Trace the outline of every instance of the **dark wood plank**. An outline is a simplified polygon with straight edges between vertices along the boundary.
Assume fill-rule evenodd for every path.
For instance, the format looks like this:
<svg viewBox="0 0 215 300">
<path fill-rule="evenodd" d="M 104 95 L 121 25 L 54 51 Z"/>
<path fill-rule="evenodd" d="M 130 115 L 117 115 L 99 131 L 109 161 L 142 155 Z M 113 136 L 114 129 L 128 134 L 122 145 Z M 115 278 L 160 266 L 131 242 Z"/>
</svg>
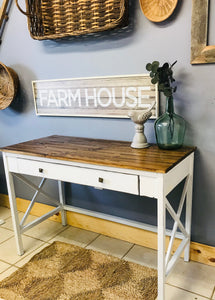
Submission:
<svg viewBox="0 0 215 300">
<path fill-rule="evenodd" d="M 130 148 L 131 142 L 83 138 L 53 135 L 48 137 L 42 138 L 21 143 L 5 147 L 0 150 L 4 152 L 8 152 L 62 160 L 97 165 L 115 167 L 125 169 L 129 169 L 163 173 L 167 172 L 191 153 L 195 151 L 195 147 L 183 147 L 177 150 L 162 150 L 157 147 L 157 145 L 152 144 L 149 148 L 141 149 Z"/>
</svg>

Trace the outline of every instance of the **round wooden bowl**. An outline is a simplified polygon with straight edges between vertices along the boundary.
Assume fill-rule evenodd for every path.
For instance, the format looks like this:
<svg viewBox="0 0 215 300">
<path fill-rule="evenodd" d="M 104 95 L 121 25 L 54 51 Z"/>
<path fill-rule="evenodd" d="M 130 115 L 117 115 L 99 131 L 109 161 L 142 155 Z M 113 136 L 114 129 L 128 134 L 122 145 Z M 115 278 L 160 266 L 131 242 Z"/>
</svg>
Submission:
<svg viewBox="0 0 215 300">
<path fill-rule="evenodd" d="M 150 21 L 155 22 L 161 22 L 167 19 L 173 12 L 177 5 L 178 0 L 140 0 L 140 5 L 143 13 Z"/>
<path fill-rule="evenodd" d="M 8 107 L 11 103 L 15 97 L 18 89 L 18 77 L 16 73 L 13 69 L 8 67 L 2 63 L 0 61 L 0 110 L 2 110 Z"/>
</svg>

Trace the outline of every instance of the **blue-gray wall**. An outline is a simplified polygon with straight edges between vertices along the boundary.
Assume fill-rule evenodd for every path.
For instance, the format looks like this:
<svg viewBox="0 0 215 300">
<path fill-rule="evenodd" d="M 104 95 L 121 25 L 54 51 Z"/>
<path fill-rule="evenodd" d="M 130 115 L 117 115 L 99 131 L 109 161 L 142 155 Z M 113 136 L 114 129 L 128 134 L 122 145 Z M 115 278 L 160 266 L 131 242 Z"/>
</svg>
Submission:
<svg viewBox="0 0 215 300">
<path fill-rule="evenodd" d="M 193 241 L 215 246 L 215 166 L 214 162 L 215 154 L 215 87 L 214 83 L 215 71 L 215 64 L 194 66 L 190 64 L 191 1 L 180 0 L 176 12 L 169 20 L 161 24 L 152 23 L 142 14 L 138 0 L 130 0 L 130 23 L 127 29 L 102 34 L 97 37 L 78 38 L 67 41 L 36 41 L 31 38 L 28 31 L 26 17 L 19 12 L 14 3 L 12 3 L 8 21 L 4 31 L 2 44 L 0 46 L 0 61 L 17 71 L 20 81 L 20 91 L 18 97 L 9 108 L 0 112 L 0 146 L 11 144 L 48 135 L 55 134 L 131 141 L 134 133 L 134 127 L 129 119 L 114 119 L 63 117 L 37 117 L 34 110 L 31 81 L 39 79 L 51 79 L 146 73 L 145 67 L 146 63 L 156 60 L 172 62 L 178 60 L 174 68 L 178 89 L 175 95 L 175 110 L 187 120 L 187 128 L 185 143 L 189 145 L 196 145 L 198 149 L 195 159 L 194 193 L 193 202 L 192 237 Z M 102 193 L 89 188 L 76 186 L 72 187 L 67 184 L 66 188 L 69 201 L 85 207 L 90 207 L 139 220 L 145 219 L 152 223 L 156 223 L 156 201 L 151 199 L 144 199 L 123 194 L 108 192 Z M 18 196 L 29 199 L 31 192 L 24 185 L 17 183 Z M 153 126 L 153 121 L 147 121 L 146 132 L 149 142 L 155 142 Z M 0 193 L 7 193 L 3 171 L 1 167 L 0 176 L 1 184 Z M 51 194 L 56 194 L 56 185 L 53 181 L 47 185 L 47 189 Z M 161 96 L 161 111 L 163 111 L 165 99 Z M 174 193 L 178 199 L 180 187 Z"/>
</svg>

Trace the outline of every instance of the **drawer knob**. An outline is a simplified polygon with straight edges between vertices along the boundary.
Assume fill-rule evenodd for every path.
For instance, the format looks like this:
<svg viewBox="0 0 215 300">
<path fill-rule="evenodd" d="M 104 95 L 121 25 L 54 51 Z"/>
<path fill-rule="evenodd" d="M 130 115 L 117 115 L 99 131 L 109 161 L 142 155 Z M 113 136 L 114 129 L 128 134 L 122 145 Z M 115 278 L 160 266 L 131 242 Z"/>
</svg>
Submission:
<svg viewBox="0 0 215 300">
<path fill-rule="evenodd" d="M 42 173 L 43 173 L 43 169 L 41 168 L 39 168 L 39 172 Z"/>
<path fill-rule="evenodd" d="M 98 181 L 101 183 L 105 182 L 104 181 L 104 179 L 100 177 L 99 176 Z"/>
</svg>

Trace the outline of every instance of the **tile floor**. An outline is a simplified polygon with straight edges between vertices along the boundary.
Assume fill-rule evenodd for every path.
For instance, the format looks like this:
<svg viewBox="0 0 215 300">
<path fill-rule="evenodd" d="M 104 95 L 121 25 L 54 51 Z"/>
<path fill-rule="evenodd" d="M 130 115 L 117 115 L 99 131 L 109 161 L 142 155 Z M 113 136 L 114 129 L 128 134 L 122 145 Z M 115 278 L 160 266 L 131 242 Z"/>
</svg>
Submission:
<svg viewBox="0 0 215 300">
<path fill-rule="evenodd" d="M 26 251 L 24 255 L 20 257 L 16 254 L 16 250 L 11 221 L 10 210 L 4 207 L 0 207 L 0 218 L 5 220 L 4 224 L 0 226 L 0 281 L 8 276 L 26 263 L 32 256 L 51 243 L 56 240 L 74 244 L 106 253 L 137 263 L 156 268 L 157 261 L 156 256 L 157 252 L 153 250 L 123 241 L 111 238 L 92 232 L 68 226 L 64 227 L 59 223 L 47 220 L 28 231 L 23 236 L 24 247 Z M 215 267 L 208 266 L 194 262 L 186 263 L 181 259 L 169 277 L 166 284 L 166 300 L 196 300 L 211 299 L 215 300 Z M 32 220 L 37 218 L 31 215 L 28 220 Z M 23 213 L 19 213 L 21 218 Z"/>
</svg>

